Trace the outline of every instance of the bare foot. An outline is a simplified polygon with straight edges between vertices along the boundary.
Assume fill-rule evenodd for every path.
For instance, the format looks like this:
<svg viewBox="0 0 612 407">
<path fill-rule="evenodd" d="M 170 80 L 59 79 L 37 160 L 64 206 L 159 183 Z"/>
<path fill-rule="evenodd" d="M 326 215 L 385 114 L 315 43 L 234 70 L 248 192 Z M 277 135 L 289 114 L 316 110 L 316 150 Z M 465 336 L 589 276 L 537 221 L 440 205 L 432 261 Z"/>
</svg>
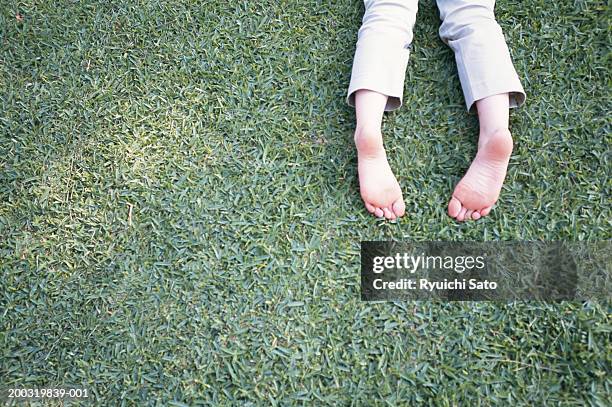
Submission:
<svg viewBox="0 0 612 407">
<path fill-rule="evenodd" d="M 388 163 L 382 140 L 382 135 L 379 129 L 366 129 L 362 127 L 355 131 L 355 142 L 358 153 L 358 171 L 361 196 L 368 211 L 378 217 L 384 217 L 393 220 L 404 215 L 405 211 L 405 206 L 402 195 L 401 189 Z"/>
<path fill-rule="evenodd" d="M 498 199 L 506 173 L 509 160 L 512 150 L 512 138 L 510 132 L 506 129 L 499 129 L 488 135 L 481 133 L 479 141 L 478 151 L 474 160 L 465 175 L 455 188 L 448 206 L 448 214 L 459 221 L 471 219 L 477 220 L 481 217 L 488 215 L 492 207 Z"/>
</svg>

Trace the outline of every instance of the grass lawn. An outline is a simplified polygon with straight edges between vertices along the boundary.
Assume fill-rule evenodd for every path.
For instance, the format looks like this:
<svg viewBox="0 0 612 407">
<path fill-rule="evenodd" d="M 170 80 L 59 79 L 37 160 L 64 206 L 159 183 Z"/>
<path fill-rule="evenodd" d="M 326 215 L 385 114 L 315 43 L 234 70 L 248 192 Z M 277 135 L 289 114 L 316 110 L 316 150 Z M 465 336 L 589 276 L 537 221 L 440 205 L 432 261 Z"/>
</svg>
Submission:
<svg viewBox="0 0 612 407">
<path fill-rule="evenodd" d="M 245 405 L 327 404 L 460 406 L 481 405 L 610 405 L 612 353 L 610 303 L 362 303 L 359 297 L 359 241 L 364 240 L 610 240 L 610 16 L 607 1 L 500 1 L 496 11 L 527 94 L 527 104 L 510 115 L 515 147 L 501 201 L 488 218 L 459 225 L 444 214 L 449 195 L 476 152 L 477 119 L 466 113 L 452 53 L 437 37 L 439 22 L 435 1 L 421 1 L 402 109 L 386 116 L 384 128 L 389 157 L 405 193 L 408 215 L 396 223 L 376 220 L 366 212 L 359 197 L 352 137 L 354 113 L 344 101 L 363 4 L 359 0 L 315 1 L 0 1 L 0 387 L 50 387 L 69 384 L 88 387 L 96 404 Z"/>
</svg>

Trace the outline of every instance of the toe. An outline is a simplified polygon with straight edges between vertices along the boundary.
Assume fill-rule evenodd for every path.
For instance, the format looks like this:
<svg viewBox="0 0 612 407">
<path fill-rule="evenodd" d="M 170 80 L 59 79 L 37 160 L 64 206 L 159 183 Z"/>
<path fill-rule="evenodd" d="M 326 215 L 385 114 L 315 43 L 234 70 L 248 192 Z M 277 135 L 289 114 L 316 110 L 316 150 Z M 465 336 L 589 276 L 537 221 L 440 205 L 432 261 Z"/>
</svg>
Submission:
<svg viewBox="0 0 612 407">
<path fill-rule="evenodd" d="M 492 208 L 491 206 L 486 208 L 485 208 L 482 210 L 480 212 L 482 216 L 487 216 L 490 212 Z"/>
<path fill-rule="evenodd" d="M 378 208 L 375 208 L 374 216 L 375 214 L 375 216 L 381 218 L 379 217 L 383 217 L 384 213 L 382 209 Z"/>
<path fill-rule="evenodd" d="M 478 211 L 474 211 L 472 215 L 472 219 L 474 220 L 478 220 L 481 216 L 480 212 Z"/>
<path fill-rule="evenodd" d="M 393 203 L 392 207 L 394 214 L 398 217 L 402 217 L 405 213 L 405 204 L 402 198 Z"/>
<path fill-rule="evenodd" d="M 383 210 L 385 218 L 389 219 L 390 220 L 394 220 L 396 217 L 394 213 L 389 209 L 386 206 Z"/>
<path fill-rule="evenodd" d="M 468 210 L 465 215 L 464 218 L 466 220 L 470 220 L 472 219 L 472 215 L 474 211 L 472 210 Z"/>
<path fill-rule="evenodd" d="M 365 206 L 368 211 L 369 212 L 373 214 L 374 213 L 376 208 L 372 205 L 366 202 L 365 201 Z"/>
<path fill-rule="evenodd" d="M 460 212 L 462 207 L 461 202 L 457 199 L 454 197 L 452 197 L 448 205 L 448 213 L 450 217 L 456 218 Z"/>
<path fill-rule="evenodd" d="M 463 221 L 464 219 L 464 217 L 468 209 L 462 206 L 460 211 L 456 218 L 459 221 Z"/>
</svg>

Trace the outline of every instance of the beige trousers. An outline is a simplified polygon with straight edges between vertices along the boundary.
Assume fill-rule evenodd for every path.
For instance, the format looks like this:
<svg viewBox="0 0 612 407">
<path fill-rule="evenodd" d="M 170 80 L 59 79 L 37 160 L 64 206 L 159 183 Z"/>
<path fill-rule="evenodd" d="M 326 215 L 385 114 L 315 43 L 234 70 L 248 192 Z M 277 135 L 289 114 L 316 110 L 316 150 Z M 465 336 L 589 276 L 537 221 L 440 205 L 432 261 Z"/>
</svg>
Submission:
<svg viewBox="0 0 612 407">
<path fill-rule="evenodd" d="M 454 52 L 462 88 L 468 110 L 473 110 L 476 101 L 486 97 L 502 93 L 510 93 L 510 107 L 516 107 L 524 103 L 526 96 L 511 60 L 507 45 L 501 29 L 494 17 L 495 0 L 437 0 L 442 23 L 439 30 L 440 37 Z M 354 107 L 354 94 L 357 90 L 364 89 L 372 90 L 389 96 L 385 110 L 390 111 L 401 107 L 405 75 L 413 35 L 412 31 L 416 17 L 418 0 L 364 0 L 365 8 L 362 25 L 359 31 L 347 101 L 350 105 Z"/>
</svg>

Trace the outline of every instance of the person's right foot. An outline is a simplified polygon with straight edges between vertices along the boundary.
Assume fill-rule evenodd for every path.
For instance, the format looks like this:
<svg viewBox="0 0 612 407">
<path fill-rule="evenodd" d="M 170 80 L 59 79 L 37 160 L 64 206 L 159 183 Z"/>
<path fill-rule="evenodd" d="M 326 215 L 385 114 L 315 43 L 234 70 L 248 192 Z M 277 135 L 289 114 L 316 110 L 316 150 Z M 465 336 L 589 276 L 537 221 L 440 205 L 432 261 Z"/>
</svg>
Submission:
<svg viewBox="0 0 612 407">
<path fill-rule="evenodd" d="M 379 129 L 373 129 L 357 128 L 354 138 L 358 153 L 358 171 L 361 196 L 368 211 L 378 217 L 384 217 L 393 220 L 404 215 L 405 207 L 400 186 L 395 177 L 388 163 L 382 140 L 382 135 Z"/>
<path fill-rule="evenodd" d="M 462 221 L 471 219 L 476 220 L 484 216 L 488 215 L 499 196 L 502 187 L 513 146 L 511 134 L 507 129 L 500 129 L 489 135 L 481 133 L 479 141 L 478 151 L 474 160 L 465 175 L 455 188 L 448 206 L 448 214 L 457 220 Z"/>
</svg>

